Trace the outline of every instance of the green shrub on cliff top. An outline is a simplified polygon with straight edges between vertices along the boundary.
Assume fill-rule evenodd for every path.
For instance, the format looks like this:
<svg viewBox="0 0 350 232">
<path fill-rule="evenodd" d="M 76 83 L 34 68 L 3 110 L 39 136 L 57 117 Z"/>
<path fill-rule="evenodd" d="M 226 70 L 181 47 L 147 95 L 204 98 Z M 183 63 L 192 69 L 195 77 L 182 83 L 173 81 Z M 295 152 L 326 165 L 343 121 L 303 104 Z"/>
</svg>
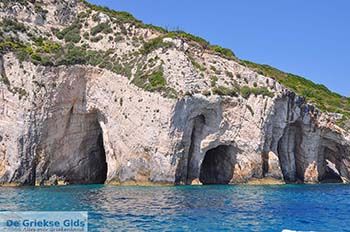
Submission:
<svg viewBox="0 0 350 232">
<path fill-rule="evenodd" d="M 144 43 L 143 47 L 141 51 L 141 53 L 145 55 L 148 54 L 153 51 L 159 48 L 167 48 L 172 46 L 172 44 L 167 42 L 163 42 L 163 37 L 158 37 L 156 38 L 151 40 L 145 43 Z"/>
<path fill-rule="evenodd" d="M 113 31 L 111 27 L 108 23 L 102 23 L 97 25 L 91 29 L 91 35 L 94 36 L 101 32 L 105 33 L 106 34 L 112 33 Z"/>
<path fill-rule="evenodd" d="M 260 95 L 265 96 L 272 97 L 275 95 L 265 87 L 254 87 L 252 88 L 248 86 L 244 86 L 240 88 L 240 92 L 241 96 L 245 98 L 249 98 L 250 95 L 253 94 L 256 96 Z"/>
<path fill-rule="evenodd" d="M 261 74 L 265 76 L 271 77 L 275 79 L 279 82 L 299 95 L 304 96 L 310 102 L 314 103 L 319 109 L 323 111 L 334 112 L 343 114 L 346 118 L 350 118 L 350 98 L 344 97 L 339 94 L 333 92 L 323 85 L 313 83 L 313 82 L 302 77 L 292 74 L 283 72 L 279 70 L 268 65 L 262 65 L 247 61 L 242 60 L 241 63 Z"/>
<path fill-rule="evenodd" d="M 139 72 L 137 73 L 132 81 L 132 83 L 141 88 L 147 91 L 154 92 L 160 92 L 164 97 L 171 98 L 176 98 L 177 96 L 177 92 L 172 88 L 168 86 L 167 85 L 166 79 L 164 77 L 163 70 L 164 69 L 160 68 L 159 69 L 145 75 L 142 75 L 141 69 L 137 71 Z"/>
<path fill-rule="evenodd" d="M 213 90 L 213 94 L 221 95 L 222 96 L 238 96 L 238 94 L 239 90 L 237 88 L 233 87 L 231 87 L 219 86 L 217 87 L 213 87 L 212 92 Z"/>
<path fill-rule="evenodd" d="M 21 32 L 25 32 L 26 30 L 26 28 L 24 24 L 11 19 L 8 19 L 4 18 L 2 22 L 0 24 L 1 27 L 4 32 L 15 32 L 13 33 Z"/>
<path fill-rule="evenodd" d="M 151 92 L 155 91 L 159 91 L 163 89 L 166 85 L 166 81 L 163 75 L 163 71 L 161 68 L 160 70 L 152 72 L 152 73 L 140 76 L 136 76 L 133 80 L 132 83 L 141 88 Z"/>
<path fill-rule="evenodd" d="M 60 31 L 56 32 L 56 36 L 57 38 L 62 40 L 63 38 L 66 42 L 70 42 L 77 43 L 81 40 L 80 31 L 82 25 L 77 21 L 71 25 Z"/>
<path fill-rule="evenodd" d="M 146 86 L 146 90 L 153 91 L 158 90 L 166 86 L 166 81 L 163 75 L 163 71 L 157 71 L 155 72 L 154 72 L 148 76 L 149 83 L 150 84 Z"/>
<path fill-rule="evenodd" d="M 227 58 L 231 59 L 235 58 L 235 54 L 232 51 L 232 50 L 225 48 L 222 47 L 217 45 L 212 45 L 214 46 L 210 46 L 210 48 L 211 50 L 220 54 Z"/>
</svg>

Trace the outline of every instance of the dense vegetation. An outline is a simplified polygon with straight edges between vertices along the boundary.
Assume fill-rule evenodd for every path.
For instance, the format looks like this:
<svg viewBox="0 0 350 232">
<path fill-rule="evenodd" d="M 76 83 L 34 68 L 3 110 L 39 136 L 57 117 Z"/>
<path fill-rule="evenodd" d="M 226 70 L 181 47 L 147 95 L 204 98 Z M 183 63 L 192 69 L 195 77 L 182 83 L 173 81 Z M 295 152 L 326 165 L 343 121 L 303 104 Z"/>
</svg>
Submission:
<svg viewBox="0 0 350 232">
<path fill-rule="evenodd" d="M 67 42 L 70 42 L 77 43 L 81 40 L 80 31 L 80 30 L 82 26 L 80 23 L 76 22 L 71 25 L 60 31 L 58 31 L 57 30 L 56 35 L 58 39 L 63 39 Z"/>
</svg>

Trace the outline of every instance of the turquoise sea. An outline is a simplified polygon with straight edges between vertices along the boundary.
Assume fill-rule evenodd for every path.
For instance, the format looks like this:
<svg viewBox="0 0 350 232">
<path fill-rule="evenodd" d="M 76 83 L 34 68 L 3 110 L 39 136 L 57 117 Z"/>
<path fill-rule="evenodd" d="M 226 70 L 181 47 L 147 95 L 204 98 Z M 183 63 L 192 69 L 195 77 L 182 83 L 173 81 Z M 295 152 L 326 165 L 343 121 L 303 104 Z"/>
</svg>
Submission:
<svg viewBox="0 0 350 232">
<path fill-rule="evenodd" d="M 338 185 L 328 184 L 326 185 L 292 185 L 270 186 L 197 186 L 162 187 L 120 187 L 100 185 L 49 187 L 24 187 L 20 188 L 4 187 L 0 188 L 0 211 L 89 211 L 89 231 L 281 231 L 285 230 L 300 231 L 350 231 L 350 185 Z"/>
</svg>

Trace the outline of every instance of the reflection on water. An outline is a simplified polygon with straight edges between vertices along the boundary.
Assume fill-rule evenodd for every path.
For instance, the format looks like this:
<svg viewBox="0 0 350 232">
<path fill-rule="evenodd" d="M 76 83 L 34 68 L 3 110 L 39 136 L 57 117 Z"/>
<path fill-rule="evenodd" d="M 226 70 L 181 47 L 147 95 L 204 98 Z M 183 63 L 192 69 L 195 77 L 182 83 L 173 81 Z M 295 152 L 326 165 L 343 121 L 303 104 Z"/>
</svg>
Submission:
<svg viewBox="0 0 350 232">
<path fill-rule="evenodd" d="M 282 231 L 282 229 L 324 231 L 343 231 L 349 226 L 350 204 L 350 187 L 346 185 L 315 185 L 311 186 L 301 185 L 271 186 L 193 186 L 171 187 L 117 187 L 98 185 L 89 185 L 87 186 L 74 186 L 31 188 L 0 188 L 0 210 L 23 211 L 35 210 L 48 211 L 89 211 L 90 231 L 108 231 L 122 228 L 129 231 L 212 231 L 216 230 L 231 231 Z"/>
</svg>

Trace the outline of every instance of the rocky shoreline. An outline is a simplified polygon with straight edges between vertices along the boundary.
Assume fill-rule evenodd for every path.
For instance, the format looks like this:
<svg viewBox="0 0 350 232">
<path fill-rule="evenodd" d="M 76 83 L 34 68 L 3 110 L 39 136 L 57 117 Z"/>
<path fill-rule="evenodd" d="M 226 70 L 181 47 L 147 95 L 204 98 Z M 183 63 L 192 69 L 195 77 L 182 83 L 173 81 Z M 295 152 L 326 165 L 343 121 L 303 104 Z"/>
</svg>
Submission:
<svg viewBox="0 0 350 232">
<path fill-rule="evenodd" d="M 15 21 L 6 25 L 17 25 L 17 32 L 3 32 L 9 39 L 14 34 L 25 42 L 12 41 L 9 48 L 3 50 L 0 59 L 0 72 L 2 79 L 0 83 L 0 184 L 9 185 L 102 184 L 151 185 L 155 184 L 176 185 L 206 184 L 325 183 L 329 182 L 348 183 L 350 179 L 350 132 L 338 126 L 339 114 L 324 112 L 282 85 L 274 77 L 265 76 L 244 65 L 231 54 L 221 55 L 216 47 L 205 48 L 198 42 L 162 34 L 154 29 L 142 27 L 135 23 L 125 23 L 118 18 L 75 1 L 57 1 L 45 0 L 42 7 L 49 6 L 43 20 L 38 20 L 39 14 L 32 3 L 1 6 L 0 19 L 9 18 Z M 34 43 L 29 35 L 47 36 L 46 40 Z M 70 29 L 80 33 L 77 41 L 67 36 Z M 101 55 L 103 50 L 103 61 L 97 65 L 93 65 L 92 59 Z M 96 33 L 100 40 L 88 38 Z M 126 60 L 130 63 L 111 63 Z M 73 28 L 77 19 L 80 23 Z M 62 52 L 63 57 L 56 58 Z M 77 12 L 70 15 L 66 12 Z"/>
</svg>

